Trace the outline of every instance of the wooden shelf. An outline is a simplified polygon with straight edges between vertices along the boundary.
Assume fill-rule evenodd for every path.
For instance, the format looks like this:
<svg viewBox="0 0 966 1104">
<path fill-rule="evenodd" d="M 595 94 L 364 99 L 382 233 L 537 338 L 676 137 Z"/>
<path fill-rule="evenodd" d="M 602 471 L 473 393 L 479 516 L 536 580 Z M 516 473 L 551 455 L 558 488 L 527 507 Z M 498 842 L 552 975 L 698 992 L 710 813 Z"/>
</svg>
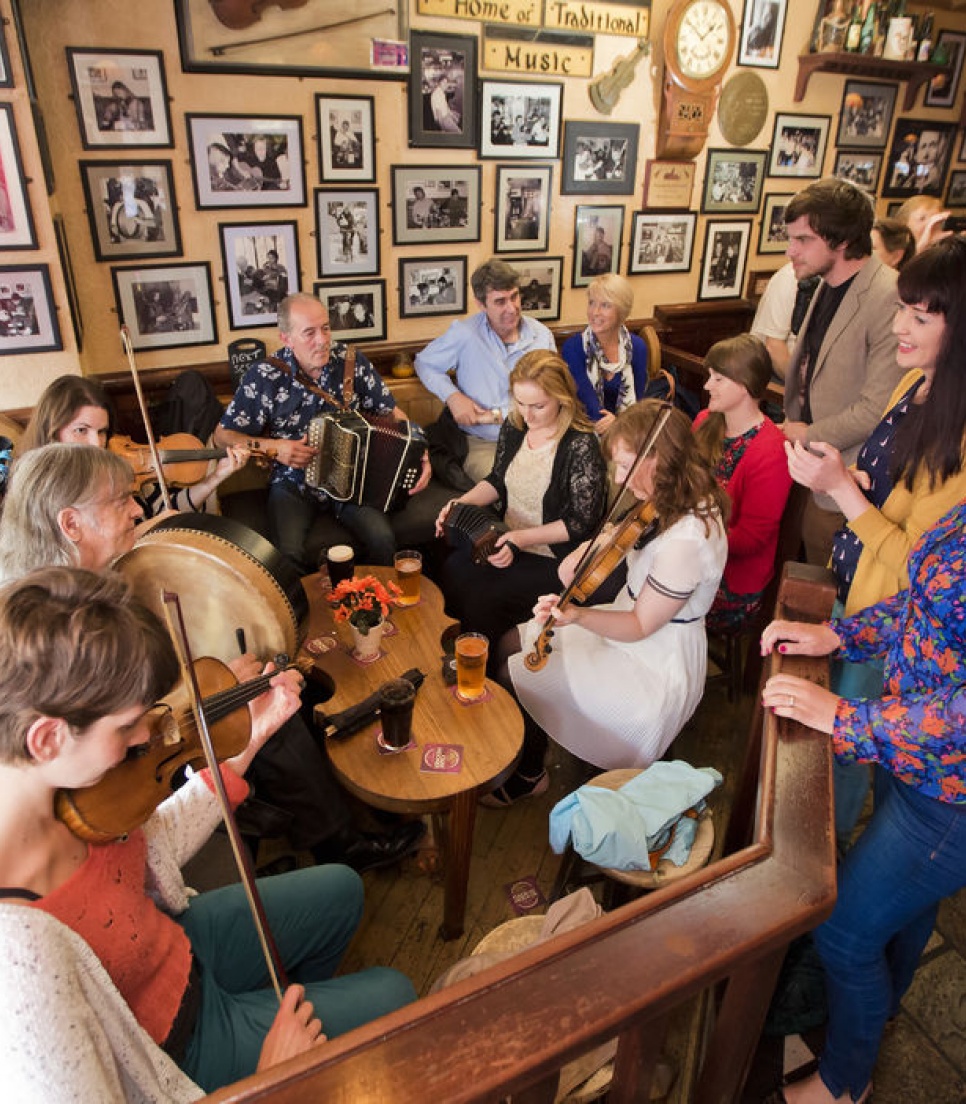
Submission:
<svg viewBox="0 0 966 1104">
<path fill-rule="evenodd" d="M 826 72 L 908 82 L 902 109 L 906 112 L 914 108 L 919 87 L 943 73 L 950 81 L 954 75 L 952 66 L 938 66 L 931 62 L 899 61 L 848 52 L 825 53 L 816 52 L 799 55 L 799 68 L 794 95 L 794 103 L 802 102 L 813 72 Z"/>
</svg>

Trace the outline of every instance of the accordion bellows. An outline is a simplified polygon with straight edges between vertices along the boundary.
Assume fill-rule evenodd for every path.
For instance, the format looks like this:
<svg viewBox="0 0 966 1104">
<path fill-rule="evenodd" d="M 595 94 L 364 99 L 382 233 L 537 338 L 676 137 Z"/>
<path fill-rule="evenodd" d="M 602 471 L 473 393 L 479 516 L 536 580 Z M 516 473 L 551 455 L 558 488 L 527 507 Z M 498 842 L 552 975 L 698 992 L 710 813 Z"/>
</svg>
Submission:
<svg viewBox="0 0 966 1104">
<path fill-rule="evenodd" d="M 458 549 L 468 549 L 474 562 L 481 565 L 486 563 L 488 557 L 494 553 L 497 539 L 504 533 L 508 532 L 508 528 L 494 511 L 488 508 L 457 502 L 451 506 L 443 526 L 444 534 L 451 547 Z"/>
</svg>

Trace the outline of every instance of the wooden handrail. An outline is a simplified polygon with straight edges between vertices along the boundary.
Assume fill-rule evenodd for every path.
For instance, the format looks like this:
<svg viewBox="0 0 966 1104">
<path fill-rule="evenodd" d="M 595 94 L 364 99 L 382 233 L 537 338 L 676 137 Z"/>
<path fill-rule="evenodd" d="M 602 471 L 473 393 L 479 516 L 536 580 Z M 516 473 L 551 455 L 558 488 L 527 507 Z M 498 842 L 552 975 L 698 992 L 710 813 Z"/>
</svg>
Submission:
<svg viewBox="0 0 966 1104">
<path fill-rule="evenodd" d="M 353 1102 L 497 1101 L 508 1095 L 519 1102 L 551 1101 L 559 1068 L 609 1038 L 620 1039 L 611 1101 L 644 1100 L 668 1014 L 688 998 L 722 982 L 721 1003 L 691 1099 L 697 1104 L 738 1100 L 787 944 L 829 915 L 836 896 L 829 738 L 769 714 L 762 725 L 757 811 L 749 844 L 698 872 L 568 933 L 532 948 L 465 981 L 330 1042 L 321 1049 L 217 1092 L 208 1099 L 219 1102 L 293 1104 L 306 1100 Z M 831 588 L 788 564 L 779 595 L 779 611 L 814 620 L 828 615 Z M 827 662 L 775 655 L 770 664 L 823 682 L 827 677 Z"/>
</svg>

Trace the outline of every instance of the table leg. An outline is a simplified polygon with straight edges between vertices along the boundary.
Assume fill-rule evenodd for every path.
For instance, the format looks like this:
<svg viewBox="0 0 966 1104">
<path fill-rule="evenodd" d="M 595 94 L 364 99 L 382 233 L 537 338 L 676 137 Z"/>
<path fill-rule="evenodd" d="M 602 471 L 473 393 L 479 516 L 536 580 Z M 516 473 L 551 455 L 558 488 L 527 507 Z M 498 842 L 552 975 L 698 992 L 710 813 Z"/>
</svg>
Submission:
<svg viewBox="0 0 966 1104">
<path fill-rule="evenodd" d="M 444 916 L 439 935 L 445 940 L 455 939 L 463 934 L 469 872 L 478 793 L 474 789 L 456 796 L 449 810 L 444 855 Z"/>
</svg>

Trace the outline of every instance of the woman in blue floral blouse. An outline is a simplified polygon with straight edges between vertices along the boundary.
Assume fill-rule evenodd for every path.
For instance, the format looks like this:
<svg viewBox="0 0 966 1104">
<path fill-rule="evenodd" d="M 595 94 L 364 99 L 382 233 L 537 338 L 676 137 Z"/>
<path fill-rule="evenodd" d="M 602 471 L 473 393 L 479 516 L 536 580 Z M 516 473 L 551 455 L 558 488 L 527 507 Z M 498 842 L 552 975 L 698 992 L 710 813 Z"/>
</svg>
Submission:
<svg viewBox="0 0 966 1104">
<path fill-rule="evenodd" d="M 812 655 L 836 653 L 851 661 L 881 656 L 885 667 L 885 695 L 880 699 L 845 699 L 795 676 L 780 674 L 768 679 L 762 701 L 774 712 L 830 734 L 838 761 L 874 763 L 878 774 L 876 808 L 869 826 L 839 868 L 838 900 L 832 915 L 813 935 L 825 967 L 829 1006 L 828 1034 L 817 1074 L 784 1090 L 788 1104 L 866 1099 L 884 1025 L 897 1011 L 933 927 L 939 902 L 966 884 L 966 498 L 923 534 L 909 558 L 909 588 L 855 615 L 818 626 L 775 620 L 762 635 L 762 650 Z"/>
</svg>

